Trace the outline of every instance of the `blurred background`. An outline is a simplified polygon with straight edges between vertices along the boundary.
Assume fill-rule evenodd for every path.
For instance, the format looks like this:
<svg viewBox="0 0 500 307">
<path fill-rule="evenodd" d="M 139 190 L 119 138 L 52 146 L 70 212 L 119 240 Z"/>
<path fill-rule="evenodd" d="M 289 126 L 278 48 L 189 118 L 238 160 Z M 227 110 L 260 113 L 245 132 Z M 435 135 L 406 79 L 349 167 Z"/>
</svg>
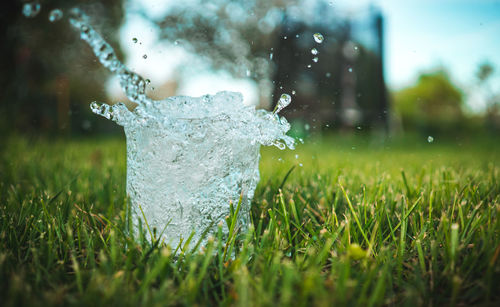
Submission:
<svg viewBox="0 0 500 307">
<path fill-rule="evenodd" d="M 247 104 L 271 110 L 281 94 L 286 92 L 292 96 L 292 104 L 281 113 L 292 123 L 291 135 L 302 138 L 333 133 L 385 136 L 413 134 L 429 137 L 500 136 L 500 1 L 486 0 L 403 1 L 293 0 L 215 0 L 156 1 L 138 0 L 78 1 L 50 0 L 33 2 L 16 0 L 0 2 L 0 29 L 3 40 L 0 46 L 0 133 L 2 137 L 19 134 L 65 137 L 72 136 L 121 134 L 121 127 L 90 112 L 89 102 L 98 101 L 111 104 L 126 100 L 116 79 L 100 65 L 89 48 L 69 26 L 67 17 L 70 7 L 79 6 L 90 16 L 93 24 L 131 69 L 149 79 L 148 95 L 156 99 L 177 95 L 199 96 L 225 90 L 242 92 Z M 62 19 L 52 18 L 54 9 L 62 10 Z M 27 18 L 23 12 L 27 3 L 32 10 Z"/>
</svg>

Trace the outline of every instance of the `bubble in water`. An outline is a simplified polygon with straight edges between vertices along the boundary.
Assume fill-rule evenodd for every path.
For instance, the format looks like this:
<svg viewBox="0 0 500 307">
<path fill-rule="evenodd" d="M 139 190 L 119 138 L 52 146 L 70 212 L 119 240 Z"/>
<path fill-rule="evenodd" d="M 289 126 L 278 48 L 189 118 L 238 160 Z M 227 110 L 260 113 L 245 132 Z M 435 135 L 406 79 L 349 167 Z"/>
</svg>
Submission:
<svg viewBox="0 0 500 307">
<path fill-rule="evenodd" d="M 429 137 L 427 139 L 428 143 L 432 143 L 434 140 L 435 139 L 431 136 L 427 136 Z"/>
<path fill-rule="evenodd" d="M 313 36 L 314 40 L 318 43 L 322 43 L 324 40 L 324 38 L 322 34 L 320 33 L 314 33 Z"/>
<path fill-rule="evenodd" d="M 285 93 L 281 95 L 273 113 L 274 114 L 278 113 L 283 109 L 288 106 L 291 102 L 291 96 L 288 94 Z"/>
<path fill-rule="evenodd" d="M 311 48 L 311 53 L 314 55 L 316 55 L 320 52 L 315 48 L 313 48 L 312 50 Z"/>
<path fill-rule="evenodd" d="M 28 3 L 25 3 L 23 6 L 22 12 L 25 17 L 32 18 L 36 16 L 37 16 L 41 9 L 41 7 L 40 3 L 36 2 L 32 2 Z"/>
<path fill-rule="evenodd" d="M 137 43 L 138 41 L 138 39 L 134 37 L 135 38 L 132 38 L 133 43 Z"/>
<path fill-rule="evenodd" d="M 317 58 L 319 57 L 315 57 L 311 60 L 313 60 L 313 62 L 317 63 L 319 59 Z"/>
<path fill-rule="evenodd" d="M 49 14 L 49 21 L 51 22 L 55 22 L 59 20 L 63 17 L 63 12 L 59 9 L 53 9 Z"/>
<path fill-rule="evenodd" d="M 147 59 L 147 55 L 145 53 L 143 56 L 144 59 Z"/>
</svg>

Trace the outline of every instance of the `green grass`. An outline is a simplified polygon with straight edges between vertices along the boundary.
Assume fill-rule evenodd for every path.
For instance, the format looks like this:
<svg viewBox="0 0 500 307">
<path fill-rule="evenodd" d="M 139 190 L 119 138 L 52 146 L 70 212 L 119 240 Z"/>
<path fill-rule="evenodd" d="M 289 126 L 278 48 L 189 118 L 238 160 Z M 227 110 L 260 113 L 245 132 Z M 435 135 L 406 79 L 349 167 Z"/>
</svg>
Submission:
<svg viewBox="0 0 500 307">
<path fill-rule="evenodd" d="M 125 148 L 123 140 L 29 141 L 25 138 L 5 140 L 0 160 L 0 305 L 56 305 L 60 304 L 95 305 L 192 305 L 337 305 L 432 305 L 493 304 L 500 301 L 500 146 L 498 141 L 463 140 L 447 143 L 436 140 L 431 144 L 417 138 L 400 141 L 380 141 L 336 137 L 312 141 L 294 151 L 263 150 L 260 181 L 252 207 L 253 227 L 249 233 L 237 233 L 228 239 L 235 243 L 235 258 L 224 252 L 224 242 L 216 238 L 201 252 L 175 246 L 150 245 L 145 239 L 134 240 L 126 236 Z M 286 173 L 295 165 L 281 189 Z"/>
</svg>

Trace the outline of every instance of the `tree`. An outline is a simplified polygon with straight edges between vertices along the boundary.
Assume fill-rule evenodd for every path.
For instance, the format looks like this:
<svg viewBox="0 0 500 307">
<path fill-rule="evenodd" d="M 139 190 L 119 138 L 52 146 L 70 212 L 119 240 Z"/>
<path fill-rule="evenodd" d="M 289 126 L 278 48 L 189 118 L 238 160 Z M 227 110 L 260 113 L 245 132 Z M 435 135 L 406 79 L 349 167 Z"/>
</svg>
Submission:
<svg viewBox="0 0 500 307">
<path fill-rule="evenodd" d="M 404 129 L 416 129 L 428 133 L 435 133 L 440 131 L 449 132 L 457 128 L 460 124 L 464 117 L 462 112 L 463 96 L 462 92 L 452 83 L 448 75 L 443 69 L 433 72 L 421 74 L 415 85 L 406 88 L 395 93 L 394 98 L 395 110 L 401 118 Z"/>
</svg>

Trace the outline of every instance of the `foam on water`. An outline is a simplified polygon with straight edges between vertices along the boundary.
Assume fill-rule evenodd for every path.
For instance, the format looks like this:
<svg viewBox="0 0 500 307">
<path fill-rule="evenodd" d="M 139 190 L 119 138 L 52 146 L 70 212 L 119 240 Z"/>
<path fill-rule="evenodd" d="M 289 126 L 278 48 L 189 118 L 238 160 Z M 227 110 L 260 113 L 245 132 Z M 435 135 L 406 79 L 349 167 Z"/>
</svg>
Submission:
<svg viewBox="0 0 500 307">
<path fill-rule="evenodd" d="M 130 70 L 119 61 L 113 49 L 90 25 L 86 16 L 80 10 L 73 10 L 70 22 L 79 32 L 81 37 L 91 48 L 102 64 L 119 77 L 121 86 L 129 99 L 138 105 L 131 112 L 122 102 L 114 105 L 91 103 L 91 111 L 113 121 L 124 127 L 127 140 L 127 191 L 132 201 L 132 217 L 137 231 L 139 221 L 145 219 L 150 229 L 155 228 L 168 243 L 177 244 L 181 238 L 185 239 L 195 230 L 193 242 L 197 242 L 205 228 L 215 232 L 215 227 L 229 215 L 230 201 L 236 204 L 241 195 L 242 200 L 238 226 L 245 230 L 249 223 L 249 205 L 259 178 L 258 164 L 260 157 L 260 145 L 274 145 L 281 149 L 294 148 L 294 139 L 285 134 L 290 128 L 289 122 L 276 114 L 291 102 L 291 96 L 282 94 L 274 113 L 256 109 L 252 106 L 245 106 L 241 93 L 225 92 L 199 97 L 176 96 L 161 100 L 153 100 L 145 95 L 146 80 Z M 227 235 L 227 227 L 222 231 Z"/>
</svg>

